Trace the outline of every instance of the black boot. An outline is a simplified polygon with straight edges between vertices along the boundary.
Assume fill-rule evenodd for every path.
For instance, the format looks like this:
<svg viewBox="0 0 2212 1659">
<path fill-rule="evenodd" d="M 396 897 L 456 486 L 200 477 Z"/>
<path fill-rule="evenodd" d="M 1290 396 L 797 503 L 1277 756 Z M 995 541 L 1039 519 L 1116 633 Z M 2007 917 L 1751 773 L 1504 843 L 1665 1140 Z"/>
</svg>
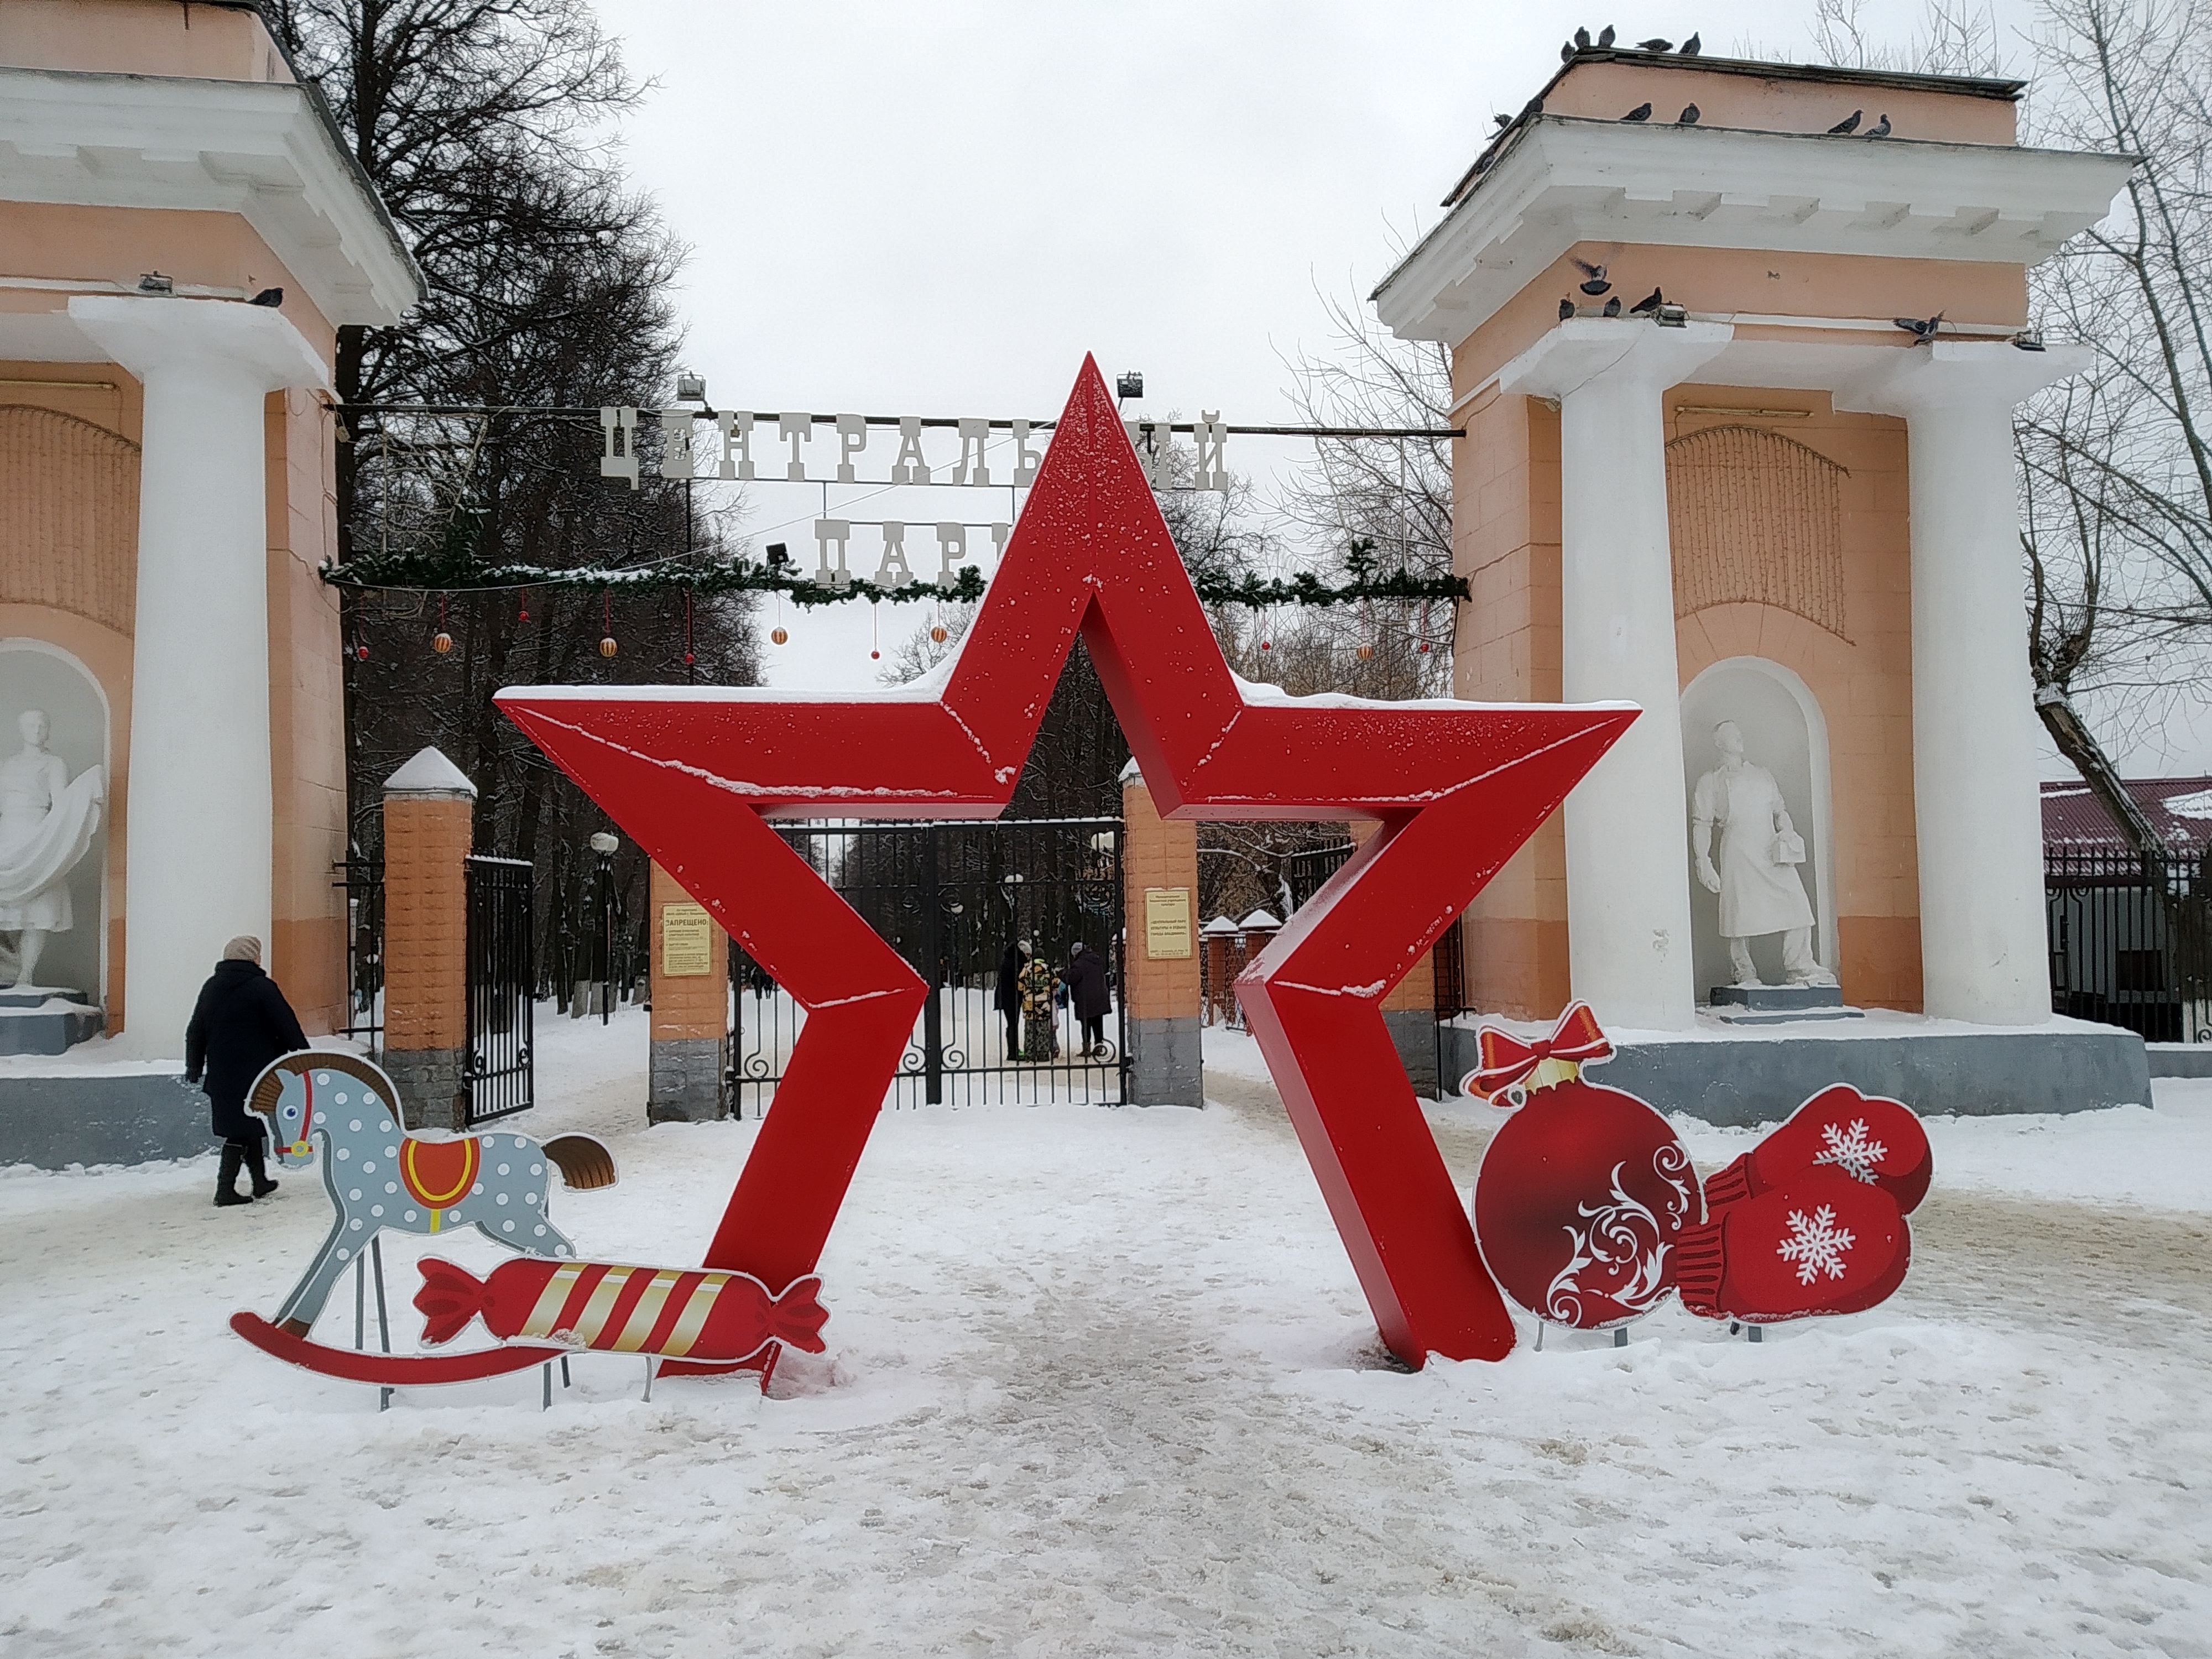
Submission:
<svg viewBox="0 0 2212 1659">
<path fill-rule="evenodd" d="M 254 1199 L 264 1198 L 277 1190 L 278 1182 L 267 1176 L 262 1144 L 258 1138 L 242 1148 L 245 1164 L 251 1176 L 252 1194 Z"/>
<path fill-rule="evenodd" d="M 235 1143 L 226 1141 L 222 1152 L 215 1202 L 216 1207 L 224 1207 L 249 1204 L 252 1199 L 235 1189 L 235 1182 L 243 1162 L 243 1149 Z"/>
</svg>

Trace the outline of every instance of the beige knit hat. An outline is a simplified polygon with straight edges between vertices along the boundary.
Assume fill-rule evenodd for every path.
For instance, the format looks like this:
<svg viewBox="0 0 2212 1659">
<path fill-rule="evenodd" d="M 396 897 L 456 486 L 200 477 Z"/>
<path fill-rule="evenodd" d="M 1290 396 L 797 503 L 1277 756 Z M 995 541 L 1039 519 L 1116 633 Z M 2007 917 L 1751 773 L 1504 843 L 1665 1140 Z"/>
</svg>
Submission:
<svg viewBox="0 0 2212 1659">
<path fill-rule="evenodd" d="M 223 961 L 244 961 L 259 964 L 262 956 L 262 945 L 258 938 L 242 935 L 233 938 L 225 946 L 222 955 Z"/>
</svg>

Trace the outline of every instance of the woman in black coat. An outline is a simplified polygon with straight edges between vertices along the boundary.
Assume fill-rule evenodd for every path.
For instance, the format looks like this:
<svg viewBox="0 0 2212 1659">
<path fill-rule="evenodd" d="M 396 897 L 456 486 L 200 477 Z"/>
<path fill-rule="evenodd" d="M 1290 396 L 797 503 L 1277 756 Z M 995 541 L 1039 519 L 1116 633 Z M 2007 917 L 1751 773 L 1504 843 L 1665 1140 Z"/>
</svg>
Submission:
<svg viewBox="0 0 2212 1659">
<path fill-rule="evenodd" d="M 1068 987 L 1073 1011 L 1081 1023 L 1085 1053 L 1095 1054 L 1103 1046 L 1103 1022 L 1112 1007 L 1104 960 L 1099 953 L 1087 951 L 1079 941 L 1071 946 L 1071 958 L 1061 976 Z"/>
<path fill-rule="evenodd" d="M 1009 944 L 999 967 L 993 1004 L 1004 1020 L 1006 1035 L 1005 1058 L 1010 1061 L 1022 1059 L 1021 1024 L 1022 1006 L 1018 977 L 1031 951 L 1027 940 Z"/>
<path fill-rule="evenodd" d="M 246 1091 L 270 1061 L 309 1045 L 282 991 L 260 967 L 261 942 L 247 935 L 231 939 L 222 959 L 201 991 L 185 1038 L 186 1081 L 204 1084 L 210 1101 L 212 1133 L 224 1140 L 215 1203 L 218 1207 L 248 1203 L 252 1199 L 234 1188 L 242 1163 L 252 1173 L 253 1199 L 275 1192 L 277 1183 L 267 1176 L 264 1158 L 265 1122 L 245 1106 Z"/>
</svg>

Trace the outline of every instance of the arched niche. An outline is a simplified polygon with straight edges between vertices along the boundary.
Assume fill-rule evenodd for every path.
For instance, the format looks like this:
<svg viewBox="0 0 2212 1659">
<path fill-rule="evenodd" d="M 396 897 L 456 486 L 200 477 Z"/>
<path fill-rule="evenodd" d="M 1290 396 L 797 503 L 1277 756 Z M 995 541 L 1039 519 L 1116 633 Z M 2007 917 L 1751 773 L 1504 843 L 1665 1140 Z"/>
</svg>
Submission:
<svg viewBox="0 0 2212 1659">
<path fill-rule="evenodd" d="M 26 637 L 0 637 L 0 761 L 23 747 L 17 721 L 27 710 L 41 709 L 50 717 L 49 749 L 64 761 L 72 781 L 90 767 L 101 767 L 112 790 L 112 719 L 107 697 L 99 681 L 73 653 L 48 641 Z M 90 848 L 68 878 L 74 915 L 70 930 L 50 934 L 37 970 L 40 984 L 74 988 L 89 1001 L 105 1006 L 106 985 L 106 879 L 109 827 L 105 810 Z"/>
<path fill-rule="evenodd" d="M 1747 758 L 1773 774 L 1796 830 L 1806 842 L 1805 879 L 1815 920 L 1814 955 L 1832 973 L 1838 969 L 1833 885 L 1833 843 L 1827 730 L 1818 700 L 1796 672 L 1763 657 L 1739 656 L 1715 662 L 1696 676 L 1680 695 L 1686 797 L 1692 796 L 1698 779 L 1721 763 L 1711 735 L 1721 720 L 1734 720 L 1744 736 Z M 1729 984 L 1734 975 L 1718 928 L 1718 899 L 1697 881 L 1686 820 L 1682 827 L 1685 870 L 1691 896 L 1693 959 L 1698 999 L 1705 1001 L 1712 987 Z M 1760 979 L 1771 984 L 1781 984 L 1781 939 L 1772 936 L 1753 940 L 1751 947 Z"/>
</svg>

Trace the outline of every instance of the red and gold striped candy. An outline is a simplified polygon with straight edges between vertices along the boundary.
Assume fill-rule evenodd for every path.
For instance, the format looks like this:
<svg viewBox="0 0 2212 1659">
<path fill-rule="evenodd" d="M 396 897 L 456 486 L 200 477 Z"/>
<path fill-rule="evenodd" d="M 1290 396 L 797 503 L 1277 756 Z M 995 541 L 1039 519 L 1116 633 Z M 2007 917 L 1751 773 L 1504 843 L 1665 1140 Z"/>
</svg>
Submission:
<svg viewBox="0 0 2212 1659">
<path fill-rule="evenodd" d="M 419 1262 L 424 1283 L 414 1304 L 427 1317 L 425 1340 L 434 1345 L 448 1341 L 479 1315 L 495 1338 L 549 1340 L 592 1350 L 710 1361 L 741 1361 L 775 1341 L 817 1353 L 825 1347 L 819 1331 L 828 1315 L 817 1300 L 819 1277 L 801 1278 L 776 1295 L 751 1275 L 726 1271 L 684 1270 L 524 1257 L 502 1263 L 483 1279 L 435 1257 Z"/>
</svg>

